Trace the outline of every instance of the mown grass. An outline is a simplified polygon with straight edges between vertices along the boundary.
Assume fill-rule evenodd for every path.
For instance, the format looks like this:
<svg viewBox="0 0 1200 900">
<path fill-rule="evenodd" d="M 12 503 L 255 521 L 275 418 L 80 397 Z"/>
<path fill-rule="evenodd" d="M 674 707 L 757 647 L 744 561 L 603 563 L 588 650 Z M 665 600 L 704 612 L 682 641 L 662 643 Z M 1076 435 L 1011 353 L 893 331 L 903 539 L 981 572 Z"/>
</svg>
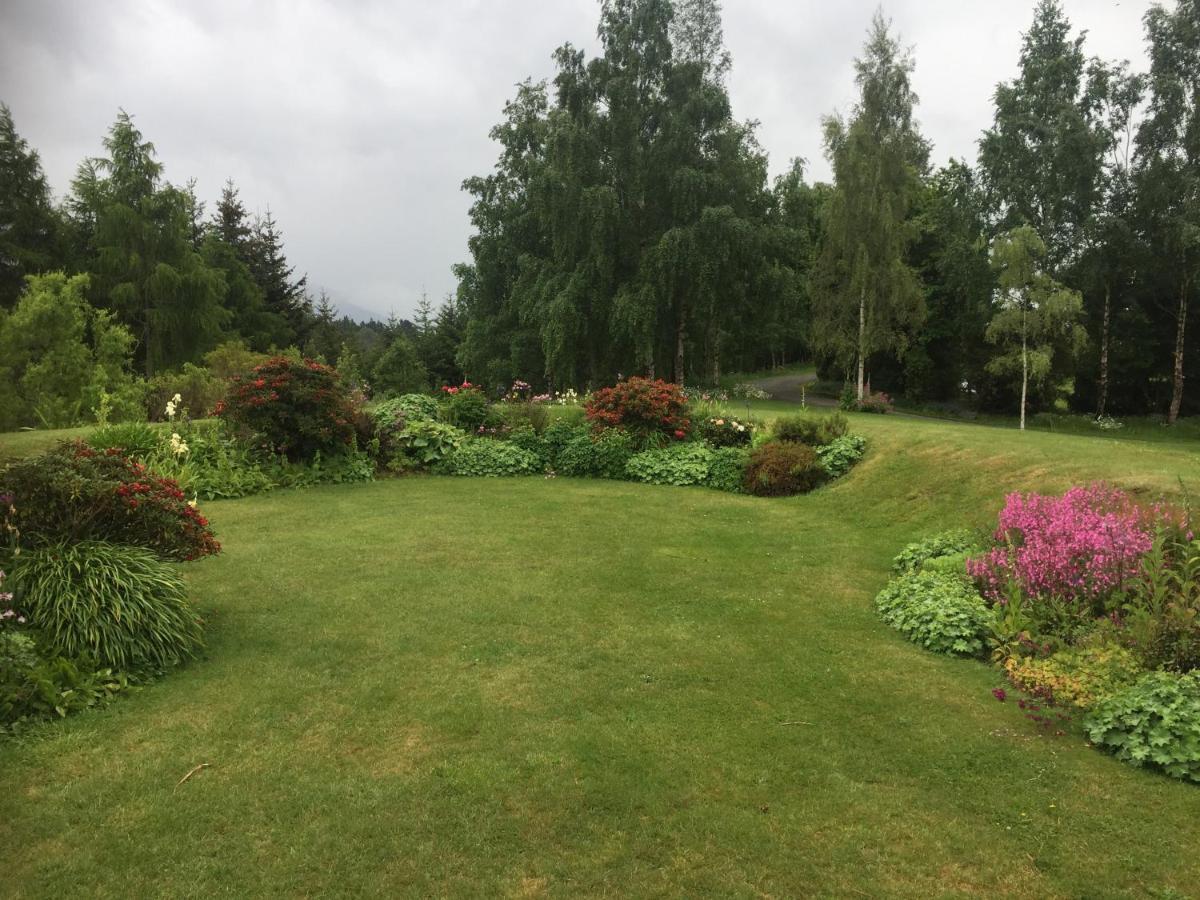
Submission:
<svg viewBox="0 0 1200 900">
<path fill-rule="evenodd" d="M 845 480 L 807 497 L 770 501 L 688 489 L 557 479 L 408 479 L 297 491 L 206 505 L 226 547 L 223 556 L 187 566 L 192 591 L 209 619 L 209 657 L 120 702 L 0 745 L 0 894 L 7 896 L 610 896 L 1085 897 L 1189 895 L 1200 885 L 1196 788 L 1131 768 L 1088 748 L 1079 735 L 1037 736 L 1014 708 L 988 696 L 1000 679 L 985 664 L 930 656 L 881 626 L 870 604 L 904 542 L 950 525 L 986 525 L 1008 491 L 1107 478 L 1145 494 L 1179 493 L 1179 478 L 1200 484 L 1200 462 L 1189 446 L 1011 432 L 857 415 L 853 427 L 871 438 L 869 457 Z"/>
</svg>

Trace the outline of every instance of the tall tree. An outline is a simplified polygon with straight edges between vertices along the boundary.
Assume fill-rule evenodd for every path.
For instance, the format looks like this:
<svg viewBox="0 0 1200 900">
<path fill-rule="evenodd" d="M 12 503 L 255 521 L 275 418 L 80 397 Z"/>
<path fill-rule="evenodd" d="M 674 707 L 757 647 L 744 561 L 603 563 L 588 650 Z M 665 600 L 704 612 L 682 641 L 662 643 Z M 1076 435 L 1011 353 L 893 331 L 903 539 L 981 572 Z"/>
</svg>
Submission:
<svg viewBox="0 0 1200 900">
<path fill-rule="evenodd" d="M 217 342 L 228 316 L 221 303 L 225 288 L 221 273 L 206 266 L 192 243 L 193 206 L 187 192 L 161 182 L 162 166 L 155 158 L 154 145 L 145 140 L 123 109 L 103 142 L 108 154 L 83 167 L 73 189 L 72 209 L 77 211 L 91 233 L 89 269 L 94 273 L 95 296 L 141 339 L 138 351 L 146 374 L 196 359 Z"/>
<path fill-rule="evenodd" d="M 9 106 L 0 103 L 0 309 L 12 307 L 24 288 L 25 276 L 53 268 L 58 262 L 58 234 L 60 221 L 52 205 L 50 191 L 43 172 L 39 156 L 16 131 Z"/>
<path fill-rule="evenodd" d="M 875 352 L 890 351 L 902 356 L 926 311 L 919 277 L 905 259 L 916 232 L 910 217 L 927 164 L 928 148 L 912 117 L 917 98 L 911 87 L 912 59 L 900 46 L 880 13 L 875 13 L 862 54 L 855 63 L 860 98 L 848 123 L 835 115 L 825 119 L 825 143 L 836 181 L 825 214 L 825 241 L 820 263 L 821 286 L 814 297 L 813 336 L 815 347 L 848 367 L 855 364 L 857 397 L 864 397 L 866 359 Z"/>
<path fill-rule="evenodd" d="M 1141 218 L 1151 243 L 1160 248 L 1156 262 L 1171 285 L 1174 299 L 1174 339 L 1171 346 L 1171 397 L 1167 413 L 1167 423 L 1174 423 L 1179 416 L 1184 394 L 1186 331 L 1200 263 L 1200 0 L 1178 0 L 1173 11 L 1156 5 L 1144 15 L 1151 61 L 1149 76 L 1149 109 L 1137 132 L 1136 178 Z"/>
<path fill-rule="evenodd" d="M 289 340 L 295 344 L 304 340 L 312 323 L 312 304 L 307 292 L 307 275 L 296 276 L 295 267 L 289 264 L 285 254 L 282 236 L 269 207 L 265 214 L 256 220 L 250 242 L 250 270 L 262 293 L 267 310 L 283 319 L 290 329 Z"/>
<path fill-rule="evenodd" d="M 1018 375 L 1020 388 L 1020 428 L 1024 431 L 1030 384 L 1041 385 L 1052 374 L 1056 350 L 1065 345 L 1067 353 L 1078 353 L 1085 339 L 1079 320 L 1082 312 L 1082 299 L 1079 293 L 1064 287 L 1042 269 L 1047 247 L 1031 226 L 1023 225 L 996 238 L 992 247 L 992 263 L 996 271 L 998 287 L 996 310 L 986 332 L 987 340 L 998 347 L 998 352 L 988 363 L 989 370 L 1000 376 Z"/>
<path fill-rule="evenodd" d="M 1071 38 L 1071 27 L 1058 0 L 1039 0 L 1031 27 L 1024 35 L 1017 79 L 996 87 L 994 123 L 980 141 L 980 167 L 992 202 L 996 233 L 1024 224 L 1032 225 L 1047 245 L 1047 259 L 1052 270 L 1060 275 L 1084 246 L 1085 231 L 1100 199 L 1104 154 L 1108 141 L 1101 113 L 1100 95 L 1104 81 L 1104 66 L 1084 58 L 1084 34 Z"/>
</svg>

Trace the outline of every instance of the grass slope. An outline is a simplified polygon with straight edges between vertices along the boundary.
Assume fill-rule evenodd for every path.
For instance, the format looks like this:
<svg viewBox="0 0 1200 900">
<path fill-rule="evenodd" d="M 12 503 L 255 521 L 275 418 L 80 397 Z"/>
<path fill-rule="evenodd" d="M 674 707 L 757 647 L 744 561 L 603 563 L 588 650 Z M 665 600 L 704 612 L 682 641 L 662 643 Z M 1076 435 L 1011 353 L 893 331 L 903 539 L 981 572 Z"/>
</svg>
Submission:
<svg viewBox="0 0 1200 900">
<path fill-rule="evenodd" d="M 1032 733 L 1014 707 L 989 698 L 999 676 L 982 664 L 929 656 L 880 625 L 870 606 L 894 554 L 905 541 L 946 526 L 989 522 L 1009 488 L 1048 488 L 1101 477 L 1150 493 L 1177 490 L 1179 476 L 1197 483 L 1200 462 L 1186 446 L 1029 434 L 863 416 L 854 425 L 873 439 L 869 457 L 848 479 L 807 497 L 771 502 L 708 491 L 559 479 L 490 480 L 418 478 L 298 491 L 207 505 L 227 552 L 188 567 L 190 585 L 209 618 L 210 657 L 105 710 L 78 716 L 0 746 L 0 896 L 128 896 L 399 896 L 1180 896 L 1200 887 L 1196 788 L 1125 766 L 1087 747 L 1079 735 L 1048 739 Z"/>
</svg>

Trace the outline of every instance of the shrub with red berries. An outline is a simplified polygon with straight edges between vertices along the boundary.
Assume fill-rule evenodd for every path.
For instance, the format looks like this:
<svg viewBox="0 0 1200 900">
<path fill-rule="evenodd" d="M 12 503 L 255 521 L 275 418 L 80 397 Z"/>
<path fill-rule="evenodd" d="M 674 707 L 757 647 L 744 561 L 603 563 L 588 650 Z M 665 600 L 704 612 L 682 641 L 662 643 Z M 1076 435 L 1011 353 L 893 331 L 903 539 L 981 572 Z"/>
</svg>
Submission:
<svg viewBox="0 0 1200 900">
<path fill-rule="evenodd" d="M 643 439 L 658 434 L 681 441 L 686 437 L 691 424 L 687 415 L 687 399 L 679 385 L 661 380 L 634 376 L 612 386 L 595 391 L 590 397 L 585 408 L 588 421 L 598 428 L 621 428 Z"/>
<path fill-rule="evenodd" d="M 335 369 L 310 359 L 300 360 L 279 355 L 259 365 L 247 374 L 233 377 L 226 399 L 213 411 L 236 430 L 254 438 L 270 452 L 282 454 L 292 461 L 309 461 L 318 453 L 329 455 L 344 451 L 354 443 L 357 410 L 353 395 Z"/>
<path fill-rule="evenodd" d="M 9 501 L 0 511 L 0 530 L 9 533 L 21 547 L 89 540 L 97 540 L 149 549 L 165 559 L 192 560 L 221 552 L 207 519 L 187 499 L 175 481 L 152 475 L 143 464 L 123 456 L 117 448 L 98 452 L 81 442 L 67 442 L 39 457 L 18 462 L 0 473 L 0 491 Z"/>
</svg>

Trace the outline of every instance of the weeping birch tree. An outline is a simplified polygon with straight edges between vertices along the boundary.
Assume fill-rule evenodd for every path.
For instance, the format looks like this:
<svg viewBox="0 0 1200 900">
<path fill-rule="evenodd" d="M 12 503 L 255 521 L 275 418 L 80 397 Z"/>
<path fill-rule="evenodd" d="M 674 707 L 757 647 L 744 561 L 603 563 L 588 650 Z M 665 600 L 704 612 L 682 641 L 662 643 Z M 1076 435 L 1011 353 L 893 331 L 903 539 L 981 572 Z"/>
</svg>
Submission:
<svg viewBox="0 0 1200 900">
<path fill-rule="evenodd" d="M 986 331 L 986 340 L 998 348 L 998 353 L 988 362 L 987 369 L 997 376 L 1019 376 L 1020 394 L 1020 429 L 1025 429 L 1029 387 L 1043 385 L 1052 372 L 1056 352 L 1078 355 L 1087 338 L 1081 326 L 1082 298 L 1079 292 L 1066 288 L 1042 270 L 1048 250 L 1032 226 L 1021 226 L 996 238 L 992 247 L 992 264 L 997 276 L 996 311 Z"/>
<path fill-rule="evenodd" d="M 889 30 L 889 25 L 878 12 L 874 17 L 862 55 L 855 62 L 860 97 L 848 122 L 835 114 L 824 122 L 826 151 L 833 168 L 835 185 L 827 206 L 825 242 L 819 264 L 820 286 L 813 299 L 813 338 L 817 351 L 849 368 L 854 365 L 857 399 L 863 399 L 867 360 L 874 352 L 891 351 L 902 358 L 911 335 L 925 317 L 924 294 L 918 273 L 906 263 L 906 253 L 916 234 L 910 216 L 927 167 L 928 145 L 919 133 L 913 115 L 917 98 L 909 82 L 914 63 Z"/>
</svg>

